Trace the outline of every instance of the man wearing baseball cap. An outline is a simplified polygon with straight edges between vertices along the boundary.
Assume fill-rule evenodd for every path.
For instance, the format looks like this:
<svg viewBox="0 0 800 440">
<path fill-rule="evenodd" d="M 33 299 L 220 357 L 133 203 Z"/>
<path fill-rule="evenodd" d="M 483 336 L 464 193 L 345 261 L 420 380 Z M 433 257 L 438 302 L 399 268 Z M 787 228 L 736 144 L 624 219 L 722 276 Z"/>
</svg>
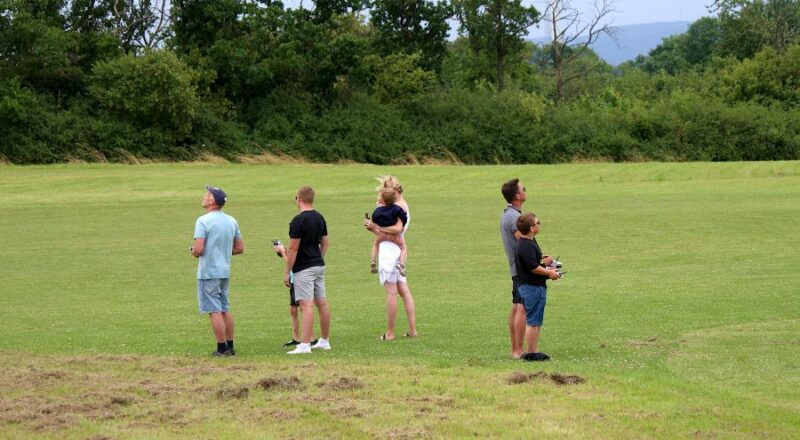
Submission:
<svg viewBox="0 0 800 440">
<path fill-rule="evenodd" d="M 229 288 L 231 256 L 244 253 L 244 246 L 238 224 L 234 218 L 221 211 L 227 200 L 226 193 L 220 188 L 206 185 L 206 192 L 200 204 L 207 212 L 198 218 L 195 225 L 194 244 L 191 249 L 192 256 L 198 258 L 197 283 L 198 300 L 200 312 L 209 314 L 213 332 L 218 346 L 211 356 L 235 356 L 234 341 L 234 321 L 229 309 Z"/>
</svg>

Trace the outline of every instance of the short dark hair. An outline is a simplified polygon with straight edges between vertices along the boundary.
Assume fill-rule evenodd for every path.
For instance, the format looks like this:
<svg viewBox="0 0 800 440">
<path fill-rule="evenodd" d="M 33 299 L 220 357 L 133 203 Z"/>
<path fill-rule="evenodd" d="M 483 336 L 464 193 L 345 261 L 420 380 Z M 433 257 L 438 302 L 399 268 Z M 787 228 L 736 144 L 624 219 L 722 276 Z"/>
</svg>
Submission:
<svg viewBox="0 0 800 440">
<path fill-rule="evenodd" d="M 516 195 L 518 194 L 519 190 L 519 179 L 515 178 L 508 181 L 503 184 L 501 188 L 501 192 L 508 203 L 511 203 Z"/>
<path fill-rule="evenodd" d="M 303 186 L 298 190 L 297 195 L 298 199 L 304 202 L 309 204 L 313 204 L 315 196 L 315 191 L 309 186 Z"/>
<path fill-rule="evenodd" d="M 531 212 L 520 215 L 517 220 L 517 228 L 519 232 L 523 235 L 527 235 L 531 230 L 536 222 L 538 218 L 534 213 L 529 213 Z"/>
</svg>

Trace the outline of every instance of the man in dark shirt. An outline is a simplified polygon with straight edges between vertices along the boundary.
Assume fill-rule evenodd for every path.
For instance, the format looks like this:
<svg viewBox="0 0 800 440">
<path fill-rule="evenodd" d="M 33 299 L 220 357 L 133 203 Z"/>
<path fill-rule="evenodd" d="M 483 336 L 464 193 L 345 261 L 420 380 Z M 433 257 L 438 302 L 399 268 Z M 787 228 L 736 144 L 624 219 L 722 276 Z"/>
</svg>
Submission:
<svg viewBox="0 0 800 440">
<path fill-rule="evenodd" d="M 305 186 L 298 190 L 295 200 L 300 213 L 291 220 L 289 233 L 290 239 L 286 257 L 286 268 L 284 278 L 285 287 L 291 287 L 291 273 L 294 273 L 294 282 L 295 296 L 302 312 L 302 342 L 287 354 L 308 354 L 313 349 L 330 350 L 329 333 L 331 314 L 326 298 L 324 278 L 325 267 L 324 259 L 328 246 L 328 233 L 324 217 L 313 208 L 315 192 L 311 187 Z M 321 338 L 312 346 L 310 342 L 312 337 L 314 316 L 313 305 L 317 306 L 320 318 Z"/>
<path fill-rule="evenodd" d="M 543 320 L 546 301 L 546 279 L 556 280 L 561 277 L 555 269 L 546 268 L 552 263 L 552 258 L 543 255 L 535 238 L 541 228 L 541 223 L 534 213 L 527 213 L 520 216 L 517 220 L 517 229 L 522 234 L 517 245 L 515 260 L 517 275 L 519 279 L 519 293 L 524 303 L 526 316 L 526 328 L 525 335 L 528 351 L 522 358 L 527 361 L 544 361 L 549 360 L 549 356 L 538 351 L 538 339 Z"/>
</svg>

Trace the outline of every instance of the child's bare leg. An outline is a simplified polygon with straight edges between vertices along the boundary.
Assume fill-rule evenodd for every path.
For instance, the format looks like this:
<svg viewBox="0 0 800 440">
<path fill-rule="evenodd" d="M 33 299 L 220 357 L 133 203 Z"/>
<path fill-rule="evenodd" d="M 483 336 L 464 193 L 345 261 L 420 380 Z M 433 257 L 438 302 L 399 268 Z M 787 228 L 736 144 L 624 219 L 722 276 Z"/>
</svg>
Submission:
<svg viewBox="0 0 800 440">
<path fill-rule="evenodd" d="M 370 263 L 370 267 L 371 273 L 377 273 L 377 259 L 379 248 L 379 244 L 380 240 L 377 236 L 373 244 L 371 251 Z"/>
<path fill-rule="evenodd" d="M 408 250 L 406 245 L 405 244 L 404 240 L 401 239 L 402 243 L 402 245 L 400 245 L 401 251 L 400 258 L 400 262 L 405 265 L 407 258 L 408 254 Z"/>
<path fill-rule="evenodd" d="M 406 270 L 405 263 L 407 256 L 407 248 L 404 240 L 402 236 L 398 236 L 392 241 L 400 247 L 401 251 L 399 261 L 396 266 L 397 269 L 402 276 L 406 276 Z"/>
</svg>

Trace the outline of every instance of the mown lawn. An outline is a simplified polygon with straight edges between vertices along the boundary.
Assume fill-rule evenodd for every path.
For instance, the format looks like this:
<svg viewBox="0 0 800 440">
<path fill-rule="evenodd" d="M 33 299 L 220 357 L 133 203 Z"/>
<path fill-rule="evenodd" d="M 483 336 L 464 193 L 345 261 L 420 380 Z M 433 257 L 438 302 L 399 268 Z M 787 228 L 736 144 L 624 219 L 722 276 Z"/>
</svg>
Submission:
<svg viewBox="0 0 800 440">
<path fill-rule="evenodd" d="M 619 164 L 576 164 L 549 166 L 432 166 L 410 167 L 204 164 L 1 166 L 0 310 L 4 311 L 4 331 L 0 335 L 0 438 L 459 438 L 470 437 L 663 438 L 800 437 L 800 162 L 761 163 Z M 541 348 L 554 359 L 542 365 L 509 360 L 507 321 L 511 289 L 497 225 L 504 202 L 498 187 L 510 177 L 520 177 L 530 193 L 525 209 L 537 213 L 544 225 L 539 240 L 545 252 L 561 256 L 568 274 L 550 288 Z M 270 238 L 286 239 L 295 189 L 305 183 L 317 188 L 317 207 L 327 218 L 331 242 L 326 275 L 333 315 L 332 351 L 299 358 L 287 357 L 281 344 L 290 337 L 286 290 L 282 285 L 281 261 L 271 251 Z M 206 317 L 197 313 L 195 282 L 196 261 L 187 254 L 205 182 L 223 187 L 230 197 L 226 211 L 240 220 L 246 253 L 235 258 L 231 292 L 237 328 L 237 359 L 209 359 L 213 341 Z M 416 300 L 420 339 L 377 342 L 384 328 L 383 290 L 368 268 L 371 238 L 359 222 L 373 206 L 376 176 L 390 172 L 402 178 L 411 208 L 409 283 Z M 401 316 L 398 333 L 406 330 Z"/>
</svg>

